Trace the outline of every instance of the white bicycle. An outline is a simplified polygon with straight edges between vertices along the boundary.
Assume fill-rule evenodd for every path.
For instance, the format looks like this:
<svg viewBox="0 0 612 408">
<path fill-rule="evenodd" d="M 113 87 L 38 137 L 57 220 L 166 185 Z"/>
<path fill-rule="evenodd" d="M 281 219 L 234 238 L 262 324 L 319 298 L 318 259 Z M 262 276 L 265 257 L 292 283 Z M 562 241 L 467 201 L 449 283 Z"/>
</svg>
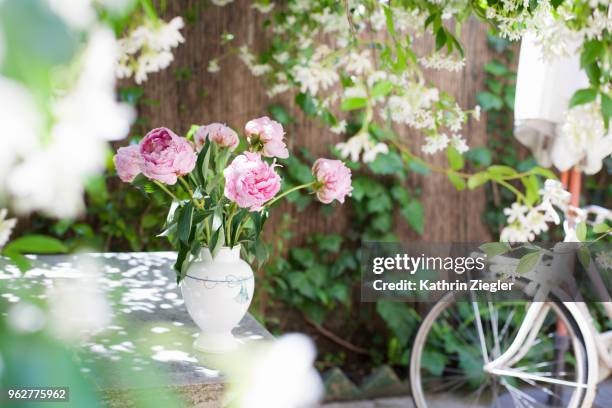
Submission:
<svg viewBox="0 0 612 408">
<path fill-rule="evenodd" d="M 502 302 L 475 300 L 473 293 L 452 292 L 448 294 L 434 305 L 422 321 L 413 344 L 409 370 L 413 398 L 417 407 L 458 406 L 538 407 L 590 407 L 594 404 L 598 383 L 612 374 L 612 330 L 601 331 L 584 302 L 577 302 L 558 287 L 572 287 L 576 282 L 569 281 L 559 285 L 559 280 L 573 277 L 566 268 L 573 268 L 576 257 L 575 246 L 557 245 L 536 269 L 517 280 L 515 284 L 528 299 Z M 591 264 L 587 270 L 588 278 L 599 291 L 598 299 L 610 299 L 600 275 Z M 496 274 L 508 267 L 516 267 L 518 259 L 505 256 L 491 258 L 491 273 Z M 600 302 L 598 311 L 612 323 L 612 302 Z M 597 395 L 597 403 L 604 407 L 612 407 L 612 395 Z M 609 211 L 590 206 L 589 211 L 600 217 L 610 218 Z"/>
</svg>

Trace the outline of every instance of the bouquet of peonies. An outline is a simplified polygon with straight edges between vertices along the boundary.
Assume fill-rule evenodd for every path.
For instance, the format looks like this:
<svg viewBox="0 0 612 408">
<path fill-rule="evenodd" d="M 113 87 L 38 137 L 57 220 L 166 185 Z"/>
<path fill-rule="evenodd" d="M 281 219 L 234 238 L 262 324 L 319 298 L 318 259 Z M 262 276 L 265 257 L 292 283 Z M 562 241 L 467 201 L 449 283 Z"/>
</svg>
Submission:
<svg viewBox="0 0 612 408">
<path fill-rule="evenodd" d="M 242 144 L 237 132 L 219 122 L 204 126 L 193 126 L 186 137 L 181 137 L 164 127 L 151 130 L 139 144 L 120 148 L 114 158 L 116 170 L 122 181 L 132 183 L 149 193 L 158 189 L 167 194 L 172 200 L 164 231 L 159 235 L 168 237 L 179 253 L 175 265 L 178 283 L 184 277 L 190 263 L 198 257 L 202 247 L 208 247 L 214 256 L 221 247 L 241 245 L 243 255 L 248 262 L 257 257 L 261 261 L 265 248 L 259 238 L 271 206 L 284 196 L 300 189 L 312 189 L 322 203 L 328 204 L 335 200 L 341 203 L 352 191 L 350 171 L 341 160 L 317 159 L 312 168 L 314 178 L 311 182 L 291 188 L 280 194 L 282 180 L 276 170 L 276 158 L 287 158 L 289 153 L 284 142 L 284 131 L 281 124 L 265 116 L 248 122 L 245 127 L 246 137 Z"/>
</svg>

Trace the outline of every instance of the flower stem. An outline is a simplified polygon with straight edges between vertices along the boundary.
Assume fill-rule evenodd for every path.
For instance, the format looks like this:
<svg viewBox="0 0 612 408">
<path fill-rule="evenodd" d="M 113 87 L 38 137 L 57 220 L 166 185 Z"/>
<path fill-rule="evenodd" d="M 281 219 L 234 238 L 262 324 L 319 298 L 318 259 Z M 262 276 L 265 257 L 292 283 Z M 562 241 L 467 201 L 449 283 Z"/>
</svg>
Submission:
<svg viewBox="0 0 612 408">
<path fill-rule="evenodd" d="M 268 207 L 272 205 L 277 201 L 287 195 L 295 191 L 312 186 L 317 182 L 315 181 L 308 183 L 300 185 L 299 185 L 288 190 L 276 197 L 266 203 L 263 207 Z"/>
<path fill-rule="evenodd" d="M 147 16 L 154 21 L 157 21 L 159 18 L 153 5 L 151 1 L 152 0 L 140 0 L 140 3 Z"/>
<path fill-rule="evenodd" d="M 180 202 L 180 201 L 164 184 L 156 180 L 153 180 L 155 184 L 159 187 L 166 193 L 174 200 L 178 202 Z"/>
<path fill-rule="evenodd" d="M 182 177 L 178 178 L 182 186 L 185 190 L 190 196 L 191 200 L 199 209 L 203 209 L 203 204 L 198 200 L 194 198 L 194 194 L 192 189 L 190 188 L 189 183 Z"/>
</svg>

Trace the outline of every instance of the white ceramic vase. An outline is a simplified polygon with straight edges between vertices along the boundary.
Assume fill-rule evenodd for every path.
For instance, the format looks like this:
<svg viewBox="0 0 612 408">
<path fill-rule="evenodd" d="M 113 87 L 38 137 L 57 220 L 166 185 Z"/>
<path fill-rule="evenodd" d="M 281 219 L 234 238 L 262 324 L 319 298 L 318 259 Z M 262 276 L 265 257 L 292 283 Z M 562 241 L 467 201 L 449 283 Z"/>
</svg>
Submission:
<svg viewBox="0 0 612 408">
<path fill-rule="evenodd" d="M 224 353 L 234 350 L 238 344 L 232 333 L 232 329 L 238 324 L 245 315 L 251 302 L 254 289 L 254 279 L 253 272 L 249 264 L 240 258 L 240 245 L 232 248 L 226 247 L 221 248 L 213 259 L 208 248 L 203 248 L 199 260 L 192 263 L 188 269 L 185 277 L 180 284 L 181 290 L 188 312 L 201 331 L 194 343 L 194 348 L 200 351 L 210 353 Z"/>
</svg>

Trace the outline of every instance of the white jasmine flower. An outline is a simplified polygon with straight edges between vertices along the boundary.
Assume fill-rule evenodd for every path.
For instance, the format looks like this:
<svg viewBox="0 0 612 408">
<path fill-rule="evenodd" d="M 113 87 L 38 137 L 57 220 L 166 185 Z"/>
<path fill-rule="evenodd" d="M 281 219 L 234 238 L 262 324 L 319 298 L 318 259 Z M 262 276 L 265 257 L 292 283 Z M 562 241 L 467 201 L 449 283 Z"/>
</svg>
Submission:
<svg viewBox="0 0 612 408">
<path fill-rule="evenodd" d="M 560 218 L 559 215 L 550 201 L 545 200 L 541 204 L 536 207 L 536 209 L 543 212 L 544 218 L 546 222 L 554 222 L 557 226 L 560 222 Z"/>
<path fill-rule="evenodd" d="M 363 151 L 363 161 L 367 163 L 373 161 L 379 153 L 384 154 L 388 153 L 388 146 L 383 143 L 375 143 L 371 141 L 367 133 L 358 133 L 345 142 L 339 143 L 335 146 L 339 151 L 341 157 L 345 159 L 349 157 L 353 161 L 359 161 L 359 158 Z"/>
<path fill-rule="evenodd" d="M 461 154 L 468 151 L 470 149 L 469 148 L 465 140 L 466 139 L 463 139 L 461 135 L 457 134 L 453 134 L 452 136 L 451 143 L 454 148 Z"/>
<path fill-rule="evenodd" d="M 373 146 L 368 147 L 370 148 L 364 149 L 362 160 L 365 163 L 373 162 L 376 158 L 378 154 L 387 154 L 389 150 L 387 145 L 383 143 L 378 143 Z"/>
<path fill-rule="evenodd" d="M 239 48 L 239 56 L 242 61 L 250 68 L 254 64 L 256 59 L 254 55 L 249 50 L 247 45 L 244 45 Z"/>
<path fill-rule="evenodd" d="M 0 209 L 0 249 L 7 243 L 9 239 L 13 229 L 17 223 L 17 219 L 7 219 L 8 209 Z"/>
<path fill-rule="evenodd" d="M 449 143 L 449 137 L 445 134 L 438 134 L 433 136 L 427 136 L 426 138 L 425 145 L 421 147 L 422 151 L 427 154 L 433 154 L 437 152 L 437 151 L 441 151 L 446 149 Z"/>
<path fill-rule="evenodd" d="M 358 75 L 362 75 L 372 71 L 373 65 L 371 59 L 371 54 L 369 50 L 365 50 L 361 52 L 352 52 L 347 55 L 344 60 L 345 68 L 347 72 L 352 73 Z"/>
<path fill-rule="evenodd" d="M 544 214 L 540 212 L 538 208 L 532 208 L 527 214 L 523 220 L 525 228 L 535 234 L 539 234 L 548 230 L 547 220 Z"/>
<path fill-rule="evenodd" d="M 515 202 L 511 206 L 510 208 L 505 208 L 503 211 L 507 218 L 508 223 L 511 224 L 516 221 L 520 221 L 524 219 L 524 216 L 528 210 L 528 207 Z"/>
<path fill-rule="evenodd" d="M 600 171 L 604 159 L 612 153 L 612 133 L 610 129 L 606 130 L 603 122 L 599 102 L 575 106 L 569 110 L 561 130 L 561 135 L 554 144 L 551 152 L 553 165 L 562 171 L 568 170 L 577 164 L 586 174 L 594 174 Z"/>
<path fill-rule="evenodd" d="M 505 242 L 512 242 L 510 243 L 519 242 L 527 242 L 531 241 L 536 237 L 530 231 L 525 228 L 520 224 L 515 224 L 510 225 L 505 227 L 501 232 L 500 237 L 500 241 Z"/>
<path fill-rule="evenodd" d="M 269 13 L 274 7 L 276 3 L 271 2 L 267 3 L 267 4 L 263 2 L 257 2 L 259 3 L 252 4 L 251 7 L 259 11 L 260 13 L 265 14 Z"/>
<path fill-rule="evenodd" d="M 290 88 L 289 84 L 287 83 L 278 83 L 274 85 L 267 91 L 267 96 L 271 98 L 277 95 L 285 92 L 289 90 Z"/>
<path fill-rule="evenodd" d="M 136 82 L 140 84 L 148 79 L 148 74 L 160 71 L 168 67 L 174 58 L 171 50 L 185 41 L 180 31 L 184 26 L 183 18 L 176 17 L 167 23 L 160 21 L 148 21 L 134 30 L 126 37 L 119 41 L 121 53 L 117 59 L 116 75 L 120 78 L 125 78 L 134 75 Z"/>
<path fill-rule="evenodd" d="M 250 67 L 251 69 L 251 73 L 255 76 L 260 76 L 264 74 L 272 71 L 272 67 L 270 65 L 266 64 L 257 64 Z"/>
<path fill-rule="evenodd" d="M 214 59 L 212 60 L 210 60 L 208 66 L 207 71 L 210 73 L 215 73 L 219 72 L 220 68 L 218 61 L 219 60 Z"/>
<path fill-rule="evenodd" d="M 341 120 L 334 126 L 333 126 L 330 128 L 331 132 L 338 134 L 345 133 L 347 125 L 347 123 L 345 120 Z"/>
<path fill-rule="evenodd" d="M 473 110 L 472 112 L 472 116 L 475 120 L 479 121 L 481 116 L 481 107 L 480 105 L 476 105 Z"/>
<path fill-rule="evenodd" d="M 571 196 L 571 194 L 563 188 L 563 185 L 559 181 L 551 179 L 547 179 L 544 184 L 544 188 L 539 191 L 543 201 L 548 202 L 564 211 L 567 209 Z"/>
<path fill-rule="evenodd" d="M 276 53 L 273 57 L 279 64 L 283 64 L 287 62 L 289 60 L 290 56 L 288 52 L 284 51 L 284 52 L 277 54 Z"/>
<path fill-rule="evenodd" d="M 428 56 L 419 58 L 418 60 L 424 67 L 434 69 L 441 70 L 445 70 L 453 72 L 457 72 L 463 69 L 465 65 L 465 58 L 459 58 L 453 54 L 451 55 L 444 55 L 439 52 L 434 52 Z"/>
</svg>

